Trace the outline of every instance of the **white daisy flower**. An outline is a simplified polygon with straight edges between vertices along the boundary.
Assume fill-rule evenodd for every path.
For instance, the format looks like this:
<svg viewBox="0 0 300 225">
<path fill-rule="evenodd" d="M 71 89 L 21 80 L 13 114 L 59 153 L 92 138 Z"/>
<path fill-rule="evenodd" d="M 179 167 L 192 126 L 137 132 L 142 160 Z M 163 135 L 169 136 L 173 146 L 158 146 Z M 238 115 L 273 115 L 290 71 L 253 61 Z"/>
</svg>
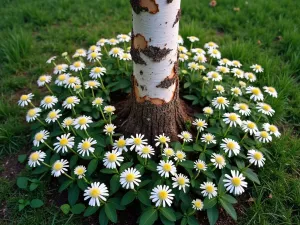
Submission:
<svg viewBox="0 0 300 225">
<path fill-rule="evenodd" d="M 179 56 L 179 60 L 180 62 L 184 62 L 184 61 L 188 60 L 188 55 L 183 53 L 180 53 Z"/>
<path fill-rule="evenodd" d="M 41 165 L 40 162 L 43 162 L 45 157 L 46 157 L 46 155 L 43 151 L 39 150 L 39 151 L 32 152 L 29 157 L 28 159 L 28 163 L 30 167 L 34 167 Z"/>
<path fill-rule="evenodd" d="M 150 197 L 150 201 L 151 199 L 154 204 L 155 202 L 155 206 L 158 207 L 162 205 L 164 207 L 166 207 L 166 205 L 170 207 L 172 203 L 173 197 L 174 199 L 174 194 L 171 193 L 171 189 L 166 185 L 157 185 L 154 189 L 153 187 Z"/>
<path fill-rule="evenodd" d="M 265 70 L 260 66 L 262 65 L 255 64 L 251 66 L 250 67 L 254 72 L 259 73 L 263 72 Z"/>
<path fill-rule="evenodd" d="M 207 125 L 208 125 L 205 120 L 200 119 L 196 119 L 192 124 L 196 126 L 198 131 L 200 131 L 200 132 L 204 130 L 206 127 L 207 129 Z"/>
<path fill-rule="evenodd" d="M 229 102 L 226 97 L 219 96 L 219 97 L 214 98 L 212 101 L 212 105 L 217 109 L 223 109 L 223 110 L 227 107 L 229 106 Z"/>
<path fill-rule="evenodd" d="M 193 140 L 192 138 L 192 134 L 190 132 L 186 131 L 182 131 L 181 134 L 177 135 L 177 136 L 183 140 L 185 142 L 189 142 Z"/>
<path fill-rule="evenodd" d="M 192 48 L 191 51 L 192 53 L 205 55 L 206 53 L 203 49 L 199 48 Z"/>
<path fill-rule="evenodd" d="M 190 36 L 186 38 L 189 39 L 190 42 L 194 42 L 199 41 L 199 38 L 198 38 L 194 36 Z"/>
<path fill-rule="evenodd" d="M 196 199 L 192 201 L 192 208 L 195 210 L 200 210 L 201 211 L 202 210 L 204 206 L 203 201 L 200 200 L 200 199 Z"/>
<path fill-rule="evenodd" d="M 243 65 L 239 62 L 241 61 L 236 60 L 232 60 L 232 66 L 239 68 Z"/>
<path fill-rule="evenodd" d="M 119 42 L 129 42 L 131 39 L 132 38 L 128 35 L 124 34 L 121 34 L 117 35 L 117 40 L 118 38 Z"/>
<path fill-rule="evenodd" d="M 116 109 L 114 106 L 110 105 L 106 106 L 104 108 L 104 113 L 108 114 L 112 114 L 110 115 L 114 114 L 114 113 Z"/>
<path fill-rule="evenodd" d="M 206 76 L 202 76 L 202 79 L 206 85 L 207 84 L 209 83 L 209 78 Z"/>
<path fill-rule="evenodd" d="M 82 85 L 80 84 L 78 84 L 74 86 L 73 90 L 77 93 L 83 92 L 82 91 Z"/>
<path fill-rule="evenodd" d="M 227 174 L 225 174 L 226 179 L 223 180 L 225 188 L 231 193 L 234 193 L 234 195 L 239 195 L 243 193 L 245 188 L 247 187 L 247 182 L 243 181 L 245 180 L 245 178 L 242 173 L 238 172 L 240 171 L 231 170 L 231 176 Z"/>
<path fill-rule="evenodd" d="M 232 66 L 232 62 L 228 59 L 226 58 L 222 58 L 224 59 L 221 59 L 218 61 L 219 65 L 223 66 L 224 64 L 226 67 L 231 66 Z"/>
<path fill-rule="evenodd" d="M 235 77 L 239 78 L 243 78 L 244 76 L 244 71 L 241 70 L 237 68 L 233 68 L 231 71 Z"/>
<path fill-rule="evenodd" d="M 131 54 L 129 53 L 121 53 L 119 56 L 120 59 L 124 61 L 128 61 L 132 60 Z"/>
<path fill-rule="evenodd" d="M 210 133 L 205 133 L 207 134 L 203 134 L 201 138 L 201 141 L 208 144 L 212 144 L 210 143 L 216 144 L 215 136 Z"/>
<path fill-rule="evenodd" d="M 239 115 L 235 113 L 226 113 L 222 116 L 224 117 L 223 121 L 231 127 L 234 126 L 235 128 L 237 124 L 240 125 L 242 121 L 241 120 Z"/>
<path fill-rule="evenodd" d="M 255 133 L 255 136 L 257 140 L 263 143 L 267 143 L 272 141 L 272 136 L 266 131 L 259 131 Z"/>
<path fill-rule="evenodd" d="M 103 133 L 104 131 L 106 135 L 111 135 L 115 133 L 114 131 L 116 127 L 114 124 L 106 124 L 104 128 Z"/>
<path fill-rule="evenodd" d="M 79 129 L 84 130 L 82 129 L 86 130 L 89 126 L 89 124 L 93 122 L 92 119 L 92 117 L 83 115 L 84 116 L 79 116 L 79 117 L 75 119 L 74 123 L 75 129 Z"/>
<path fill-rule="evenodd" d="M 63 159 L 59 159 L 61 160 L 58 160 L 53 164 L 51 174 L 52 175 L 55 177 L 57 177 L 62 176 L 60 175 L 64 173 L 69 169 L 66 169 L 70 166 L 69 165 L 68 161 Z"/>
<path fill-rule="evenodd" d="M 74 58 L 79 57 L 86 57 L 87 53 L 88 52 L 84 49 L 80 48 L 81 49 L 77 49 L 72 57 Z"/>
<path fill-rule="evenodd" d="M 87 138 L 83 140 L 82 140 L 78 145 L 77 149 L 78 153 L 84 157 L 86 153 L 87 156 L 89 156 L 90 151 L 92 154 L 95 150 L 94 146 L 93 148 L 92 146 L 98 143 L 97 142 L 97 141 L 92 138 Z"/>
<path fill-rule="evenodd" d="M 69 133 L 65 134 L 64 134 L 59 137 L 57 137 L 55 138 L 59 141 L 55 143 L 54 144 L 54 150 L 56 150 L 58 154 L 61 150 L 63 152 L 61 153 L 68 152 L 68 148 L 72 149 L 75 143 L 74 140 L 75 138 L 69 135 L 72 135 Z"/>
<path fill-rule="evenodd" d="M 269 116 L 273 116 L 275 112 L 274 108 L 273 110 L 272 107 L 270 105 L 265 103 L 260 102 L 258 103 L 257 104 L 256 110 L 257 108 L 258 110 L 258 112 L 262 112 L 264 114 Z"/>
<path fill-rule="evenodd" d="M 71 74 L 67 73 L 62 73 L 64 74 L 60 74 L 55 81 L 55 84 L 58 86 L 64 86 L 66 81 Z"/>
<path fill-rule="evenodd" d="M 89 53 L 87 57 L 87 60 L 90 62 L 95 62 L 101 59 L 101 55 L 103 55 L 99 52 L 94 51 L 94 52 Z"/>
<path fill-rule="evenodd" d="M 110 45 L 117 45 L 119 42 L 117 39 L 113 38 L 110 39 L 106 42 Z"/>
<path fill-rule="evenodd" d="M 27 106 L 31 101 L 34 96 L 34 94 L 30 93 L 26 95 L 21 95 L 21 96 L 18 102 L 18 105 L 22 107 Z"/>
<path fill-rule="evenodd" d="M 244 75 L 245 78 L 251 82 L 255 82 L 257 80 L 256 76 L 252 73 L 250 72 L 246 72 Z"/>
<path fill-rule="evenodd" d="M 176 151 L 174 160 L 177 161 L 181 162 L 184 161 L 185 161 L 186 157 L 186 155 L 183 151 L 177 150 L 179 151 Z"/>
<path fill-rule="evenodd" d="M 46 130 L 42 130 L 38 132 L 37 132 L 34 137 L 33 144 L 34 146 L 39 147 L 40 143 L 44 143 L 45 139 L 46 141 L 47 139 L 48 138 L 50 133 Z"/>
<path fill-rule="evenodd" d="M 265 159 L 262 153 L 259 151 L 252 149 L 250 150 L 249 150 L 247 154 L 247 158 L 248 158 L 250 163 L 256 165 L 254 166 L 263 167 L 264 163 L 265 163 Z"/>
<path fill-rule="evenodd" d="M 116 47 L 112 48 L 109 52 L 109 55 L 115 57 L 120 57 L 118 56 L 124 52 L 124 50 L 123 49 L 118 47 Z"/>
<path fill-rule="evenodd" d="M 231 94 L 235 96 L 242 96 L 242 92 L 240 88 L 236 87 L 232 87 L 234 88 L 231 88 Z"/>
<path fill-rule="evenodd" d="M 67 77 L 64 84 L 65 84 L 65 88 L 75 88 L 76 85 L 80 85 L 81 83 L 80 79 L 78 77 L 70 76 L 71 77 Z"/>
<path fill-rule="evenodd" d="M 154 140 L 156 141 L 155 145 L 156 147 L 160 145 L 168 147 L 168 142 L 170 142 L 170 137 L 166 136 L 164 133 L 161 135 L 155 136 L 155 139 Z"/>
<path fill-rule="evenodd" d="M 223 86 L 221 85 L 216 85 L 214 89 L 213 90 L 217 92 L 219 94 L 221 94 L 225 92 L 225 90 Z"/>
<path fill-rule="evenodd" d="M 96 44 L 96 45 L 100 46 L 104 46 L 107 42 L 108 44 L 108 40 L 103 38 L 102 38 L 100 39 L 99 39 L 97 43 Z"/>
<path fill-rule="evenodd" d="M 262 93 L 260 89 L 256 87 L 250 86 L 246 88 L 246 93 L 251 94 L 250 99 L 254 99 L 254 101 L 262 101 L 264 98 Z"/>
<path fill-rule="evenodd" d="M 51 61 L 54 61 L 57 57 L 58 56 L 53 56 L 51 57 L 45 62 L 49 64 L 53 62 Z"/>
<path fill-rule="evenodd" d="M 100 207 L 101 203 L 100 203 L 101 201 L 105 202 L 107 200 L 106 197 L 109 196 L 108 190 L 105 184 L 98 182 L 93 182 L 92 184 L 91 182 L 91 187 L 88 187 L 84 192 L 84 200 L 86 200 L 90 199 L 89 201 L 89 205 L 92 206 L 96 206 Z"/>
<path fill-rule="evenodd" d="M 89 47 L 88 53 L 96 52 L 100 52 L 101 50 L 101 48 L 100 47 L 96 45 L 93 45 Z"/>
<path fill-rule="evenodd" d="M 209 43 L 205 43 L 204 48 L 207 49 L 215 49 L 220 47 L 215 43 L 213 42 L 207 42 Z"/>
<path fill-rule="evenodd" d="M 160 160 L 158 167 L 157 165 L 157 170 L 160 176 L 164 177 L 166 178 L 170 176 L 170 174 L 175 175 L 177 170 L 173 162 L 174 161 L 169 160 L 163 161 L 165 160 Z"/>
<path fill-rule="evenodd" d="M 67 98 L 66 98 L 63 103 L 62 105 L 64 108 L 71 109 L 76 105 L 80 103 L 80 99 L 76 96 L 71 96 Z"/>
<path fill-rule="evenodd" d="M 251 135 L 257 133 L 255 132 L 259 132 L 258 131 L 257 125 L 253 122 L 248 120 L 247 121 L 243 121 L 241 125 L 242 130 L 246 133 L 249 132 L 250 134 Z"/>
<path fill-rule="evenodd" d="M 121 165 L 119 164 L 125 159 L 123 158 L 125 157 L 121 156 L 121 152 L 116 151 L 118 150 L 113 150 L 110 152 L 106 152 L 104 156 L 105 158 L 103 160 L 104 165 L 106 168 L 113 169 L 118 168 L 116 167 Z"/>
<path fill-rule="evenodd" d="M 53 73 L 56 74 L 61 74 L 67 71 L 68 67 L 68 65 L 66 64 L 59 64 L 55 66 Z"/>
<path fill-rule="evenodd" d="M 182 46 L 179 45 L 178 47 L 178 51 L 181 53 L 187 53 L 188 51 L 186 47 Z"/>
<path fill-rule="evenodd" d="M 241 81 L 239 81 L 239 86 L 240 84 L 241 88 L 246 88 L 247 84 L 245 82 Z"/>
<path fill-rule="evenodd" d="M 87 88 L 94 89 L 100 87 L 100 83 L 96 80 L 92 80 L 84 82 L 85 89 L 89 89 Z"/>
<path fill-rule="evenodd" d="M 150 159 L 152 154 L 153 156 L 155 153 L 155 152 L 152 146 L 148 145 L 146 145 L 138 149 L 137 153 L 143 158 L 148 158 Z"/>
<path fill-rule="evenodd" d="M 48 123 L 54 122 L 58 120 L 62 115 L 61 113 L 60 115 L 61 110 L 59 109 L 56 110 L 54 109 L 52 110 L 48 113 L 46 119 L 44 120 Z"/>
<path fill-rule="evenodd" d="M 233 107 L 234 110 L 239 112 L 239 113 L 243 115 L 248 116 L 251 114 L 251 110 L 250 110 L 248 105 L 244 103 L 235 103 L 235 105 Z"/>
<path fill-rule="evenodd" d="M 221 58 L 221 54 L 219 50 L 211 48 L 208 50 L 208 55 L 209 53 L 210 57 L 214 58 L 219 59 Z"/>
<path fill-rule="evenodd" d="M 202 191 L 201 192 L 204 197 L 208 196 L 208 199 L 210 199 L 216 196 L 217 196 L 217 188 L 216 188 L 214 183 L 212 182 L 204 182 L 204 183 L 200 185 L 200 189 L 202 189 Z"/>
<path fill-rule="evenodd" d="M 143 139 L 144 137 L 144 135 L 140 134 L 136 134 L 136 136 L 131 135 L 131 138 L 129 140 L 129 144 L 131 145 L 130 150 L 132 151 L 134 148 L 137 152 L 140 149 L 145 145 L 147 145 L 147 139 Z"/>
<path fill-rule="evenodd" d="M 183 45 L 184 41 L 183 39 L 179 34 L 178 37 L 178 44 L 179 44 Z"/>
<path fill-rule="evenodd" d="M 39 108 L 33 108 L 29 110 L 28 109 L 26 117 L 26 121 L 29 122 L 36 120 L 37 117 L 40 116 L 40 112 L 41 112 L 43 111 Z"/>
<path fill-rule="evenodd" d="M 222 72 L 220 73 L 226 74 L 230 72 L 230 69 L 228 67 L 222 66 L 218 66 L 216 69 L 217 72 Z"/>
<path fill-rule="evenodd" d="M 97 97 L 92 101 L 92 105 L 95 106 L 100 107 L 103 103 L 104 102 L 103 98 L 99 97 Z"/>
<path fill-rule="evenodd" d="M 192 71 L 197 71 L 199 68 L 199 64 L 194 62 L 190 62 L 189 64 L 188 62 L 188 69 L 190 69 Z"/>
<path fill-rule="evenodd" d="M 68 56 L 68 52 L 64 52 L 60 55 L 63 57 L 67 57 Z"/>
<path fill-rule="evenodd" d="M 97 79 L 104 75 L 106 72 L 106 68 L 102 67 L 93 67 L 90 72 L 89 76 L 93 79 Z"/>
<path fill-rule="evenodd" d="M 263 125 L 263 129 L 266 131 L 270 132 L 270 134 L 274 134 L 276 137 L 280 137 L 281 135 L 281 134 L 278 129 L 275 125 L 272 125 L 268 123 L 264 123 Z"/>
<path fill-rule="evenodd" d="M 129 168 L 127 169 L 121 173 L 120 178 L 120 184 L 121 184 L 123 188 L 128 189 L 134 189 L 135 186 L 139 186 L 139 183 L 142 181 L 139 179 L 141 176 L 140 172 L 137 169 L 133 168 Z"/>
<path fill-rule="evenodd" d="M 50 109 L 54 107 L 53 106 L 58 102 L 58 100 L 56 96 L 45 96 L 41 102 L 40 105 L 41 106 L 46 109 Z"/>
<path fill-rule="evenodd" d="M 199 159 L 198 160 L 194 162 L 194 168 L 198 171 L 206 171 L 207 167 L 206 163 L 203 161 Z"/>
<path fill-rule="evenodd" d="M 222 169 L 223 168 L 226 166 L 226 162 L 224 157 L 223 156 L 219 154 L 213 153 L 212 156 L 211 160 L 210 160 L 216 168 Z"/>
<path fill-rule="evenodd" d="M 125 139 L 124 136 L 121 136 L 117 141 L 116 139 L 113 145 L 113 150 L 117 150 L 117 151 L 122 153 L 122 151 L 128 152 L 126 151 L 128 151 L 127 147 L 130 143 L 129 139 Z"/>
<path fill-rule="evenodd" d="M 85 68 L 85 64 L 81 61 L 77 61 L 75 62 L 70 66 L 70 70 L 75 71 L 76 72 L 81 71 Z"/>
<path fill-rule="evenodd" d="M 63 128 L 67 128 L 69 131 L 70 125 L 71 127 L 74 123 L 74 119 L 70 118 L 72 117 L 68 117 L 64 119 L 62 123 Z"/>
<path fill-rule="evenodd" d="M 190 186 L 189 184 L 190 182 L 187 176 L 186 176 L 182 174 L 175 174 L 172 178 L 173 181 L 172 186 L 173 188 L 177 188 L 177 186 L 180 191 L 182 189 L 184 192 L 185 194 L 186 190 L 185 188 Z"/>
<path fill-rule="evenodd" d="M 78 165 L 80 166 L 75 167 L 74 172 L 74 174 L 78 176 L 78 179 L 81 179 L 85 177 L 85 175 L 86 171 L 87 171 L 85 166 Z"/>
<path fill-rule="evenodd" d="M 166 148 L 163 150 L 163 154 L 162 155 L 167 157 L 168 158 L 174 156 L 175 154 L 174 150 L 171 148 Z"/>
<path fill-rule="evenodd" d="M 223 138 L 225 139 L 221 139 L 223 140 L 221 141 L 225 143 L 221 143 L 220 147 L 226 152 L 224 153 L 228 153 L 229 158 L 230 157 L 234 155 L 235 155 L 235 156 L 239 154 L 240 150 L 240 145 L 235 141 L 229 138 Z"/>
<path fill-rule="evenodd" d="M 202 54 L 196 54 L 193 58 L 193 60 L 201 63 L 206 63 L 207 62 L 207 58 Z M 198 69 L 200 69 L 199 66 L 198 64 Z"/>
<path fill-rule="evenodd" d="M 43 75 L 39 77 L 37 81 L 38 86 L 40 87 L 45 85 L 46 84 L 51 82 L 52 77 L 49 75 Z"/>
<path fill-rule="evenodd" d="M 211 107 L 204 107 L 203 110 L 204 114 L 208 115 L 212 115 L 214 111 L 213 110 Z"/>
<path fill-rule="evenodd" d="M 212 81 L 217 81 L 218 82 L 222 80 L 222 76 L 217 72 L 213 71 L 211 71 L 207 73 L 207 77 L 210 79 L 212 79 Z"/>
<path fill-rule="evenodd" d="M 278 96 L 276 89 L 272 87 L 264 86 L 263 88 L 265 92 L 269 94 L 271 96 L 275 98 L 279 97 Z"/>
</svg>

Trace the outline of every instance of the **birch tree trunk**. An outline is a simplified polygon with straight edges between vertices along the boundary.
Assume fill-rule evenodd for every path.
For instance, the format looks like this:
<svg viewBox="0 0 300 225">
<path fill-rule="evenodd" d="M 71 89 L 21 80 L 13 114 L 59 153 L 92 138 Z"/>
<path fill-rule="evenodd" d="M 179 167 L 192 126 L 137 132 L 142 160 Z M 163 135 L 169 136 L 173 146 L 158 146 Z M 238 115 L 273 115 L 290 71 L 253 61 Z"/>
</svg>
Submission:
<svg viewBox="0 0 300 225">
<path fill-rule="evenodd" d="M 178 61 L 178 41 L 179 21 L 181 12 L 180 7 L 180 0 L 130 0 L 132 7 L 132 15 L 133 27 L 132 32 L 131 53 L 133 61 L 132 92 L 129 102 L 122 106 L 119 116 L 123 121 L 121 128 L 124 134 L 129 134 L 142 133 L 151 141 L 156 135 L 164 133 L 170 136 L 173 140 L 177 139 L 177 135 L 184 128 L 184 124 L 188 117 L 183 103 L 179 98 Z"/>
</svg>

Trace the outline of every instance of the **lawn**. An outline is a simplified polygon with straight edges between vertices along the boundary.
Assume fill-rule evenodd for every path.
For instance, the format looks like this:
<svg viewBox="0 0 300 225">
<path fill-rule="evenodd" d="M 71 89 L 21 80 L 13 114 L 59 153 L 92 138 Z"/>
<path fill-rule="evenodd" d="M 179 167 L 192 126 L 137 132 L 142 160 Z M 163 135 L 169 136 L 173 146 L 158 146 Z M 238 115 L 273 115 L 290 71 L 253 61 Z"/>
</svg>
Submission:
<svg viewBox="0 0 300 225">
<path fill-rule="evenodd" d="M 30 152 L 29 126 L 25 123 L 24 111 L 17 106 L 17 101 L 22 93 L 31 92 L 39 97 L 44 90 L 36 87 L 36 79 L 43 73 L 51 71 L 51 67 L 44 63 L 48 58 L 66 51 L 72 54 L 79 47 L 87 47 L 97 42 L 100 37 L 114 37 L 120 33 L 128 33 L 131 29 L 131 8 L 128 0 L 95 0 L 91 1 L 77 0 L 1 0 L 0 41 L 0 156 L 0 224 L 83 224 L 83 219 L 78 216 L 64 216 L 58 207 L 68 200 L 54 201 L 59 195 L 56 188 L 49 184 L 49 180 L 41 179 L 41 185 L 33 192 L 19 190 L 16 185 L 17 175 L 30 175 L 23 166 L 17 162 L 18 155 Z M 242 200 L 242 207 L 237 224 L 300 224 L 300 141 L 299 136 L 300 116 L 300 90 L 299 86 L 300 62 L 300 19 L 299 15 L 300 1 L 280 0 L 220 0 L 215 8 L 209 7 L 209 0 L 182 0 L 182 17 L 180 23 L 180 34 L 184 37 L 191 35 L 199 37 L 202 45 L 210 40 L 219 44 L 224 57 L 238 59 L 247 65 L 257 63 L 263 66 L 266 71 L 258 77 L 260 86 L 267 84 L 276 88 L 280 95 L 271 103 L 276 112 L 273 120 L 280 128 L 282 136 L 269 147 L 273 157 L 268 159 L 264 169 L 259 173 L 261 186 L 252 186 L 249 191 L 251 195 Z M 46 203 L 44 207 L 37 209 L 27 208 L 20 212 L 18 210 L 19 199 L 29 200 L 40 197 Z"/>
</svg>

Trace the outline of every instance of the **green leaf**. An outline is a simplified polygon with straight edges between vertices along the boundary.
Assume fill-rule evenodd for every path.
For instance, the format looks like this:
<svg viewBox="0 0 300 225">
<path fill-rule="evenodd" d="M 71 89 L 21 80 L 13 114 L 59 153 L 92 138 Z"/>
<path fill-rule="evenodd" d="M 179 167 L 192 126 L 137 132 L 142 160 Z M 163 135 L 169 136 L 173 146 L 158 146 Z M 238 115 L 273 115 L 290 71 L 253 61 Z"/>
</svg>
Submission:
<svg viewBox="0 0 300 225">
<path fill-rule="evenodd" d="M 78 179 L 77 182 L 78 187 L 83 191 L 87 188 L 88 184 L 82 179 Z"/>
<path fill-rule="evenodd" d="M 26 177 L 18 177 L 17 180 L 17 186 L 22 189 L 26 189 L 28 184 L 28 178 Z"/>
<path fill-rule="evenodd" d="M 186 98 L 184 99 L 195 101 L 193 100 L 198 100 L 198 97 L 194 95 L 184 95 L 183 98 Z"/>
<path fill-rule="evenodd" d="M 199 152 L 203 150 L 201 146 L 198 144 L 194 143 L 193 146 L 193 148 L 194 150 Z"/>
<path fill-rule="evenodd" d="M 154 222 L 158 219 L 158 215 L 157 210 L 151 207 L 152 208 L 149 208 L 144 211 L 143 212 L 140 218 L 139 225 L 150 225 L 154 224 Z"/>
<path fill-rule="evenodd" d="M 118 210 L 124 210 L 125 208 L 125 206 L 121 205 L 121 197 L 116 197 L 114 198 L 110 198 L 109 201 L 110 202 L 113 204 L 114 204 L 115 208 Z"/>
<path fill-rule="evenodd" d="M 189 216 L 187 221 L 189 225 L 199 225 L 198 221 L 197 220 L 194 216 Z"/>
<path fill-rule="evenodd" d="M 24 163 L 26 161 L 27 157 L 27 155 L 25 154 L 20 155 L 18 156 L 18 160 L 20 163 Z"/>
<path fill-rule="evenodd" d="M 187 223 L 187 218 L 185 217 L 183 217 L 181 221 L 180 225 L 186 225 Z"/>
<path fill-rule="evenodd" d="M 190 82 L 186 82 L 185 84 L 184 82 L 184 88 L 188 88 L 191 84 Z"/>
<path fill-rule="evenodd" d="M 146 168 L 151 171 L 156 172 L 157 164 L 152 160 L 147 162 L 149 163 L 146 165 Z"/>
<path fill-rule="evenodd" d="M 235 210 L 232 204 L 226 201 L 224 201 L 221 197 L 220 202 L 222 206 L 229 215 L 235 220 L 237 220 L 237 215 Z"/>
<path fill-rule="evenodd" d="M 175 223 L 171 221 L 169 221 L 166 217 L 162 216 L 164 215 L 160 213 L 159 216 L 161 221 L 163 225 L 174 225 Z"/>
<path fill-rule="evenodd" d="M 88 166 L 87 171 L 88 176 L 91 176 L 94 171 L 95 171 L 98 165 L 98 160 L 96 159 L 92 159 L 94 160 L 91 160 Z"/>
<path fill-rule="evenodd" d="M 39 183 L 31 183 L 29 187 L 29 190 L 32 191 L 36 189 L 39 185 Z"/>
<path fill-rule="evenodd" d="M 38 208 L 44 205 L 44 202 L 42 200 L 38 199 L 33 199 L 32 201 L 31 199 L 30 206 L 33 208 Z"/>
<path fill-rule="evenodd" d="M 110 195 L 111 195 L 118 191 L 120 187 L 120 176 L 117 174 L 113 175 L 113 176 L 110 181 L 110 193 L 109 191 Z"/>
<path fill-rule="evenodd" d="M 143 189 L 140 189 L 138 192 L 138 197 L 139 201 L 148 206 L 152 205 L 151 204 L 151 202 L 149 198 L 149 194 L 148 194 L 147 190 Z"/>
<path fill-rule="evenodd" d="M 67 215 L 70 211 L 71 208 L 69 204 L 64 204 L 60 206 L 61 211 L 65 214 Z"/>
<path fill-rule="evenodd" d="M 84 215 L 84 217 L 87 217 L 92 215 L 97 212 L 97 210 L 100 208 L 96 206 L 87 206 L 89 207 L 85 210 Z"/>
<path fill-rule="evenodd" d="M 69 187 L 73 182 L 74 181 L 69 179 L 65 181 L 60 187 L 58 191 L 61 193 L 63 191 Z"/>
<path fill-rule="evenodd" d="M 249 179 L 254 182 L 258 184 L 260 184 L 260 182 L 256 173 L 255 172 L 254 173 L 252 169 L 248 168 L 244 171 L 243 170 L 243 174 Z"/>
<path fill-rule="evenodd" d="M 206 198 L 205 197 L 203 204 L 204 204 L 204 208 L 207 209 L 214 207 L 217 203 L 217 198 L 216 197 L 214 198 L 210 198 L 212 199 Z"/>
<path fill-rule="evenodd" d="M 165 217 L 169 220 L 173 222 L 177 221 L 176 220 L 176 218 L 174 210 L 171 208 L 165 207 L 163 207 L 159 209 L 160 211 L 160 213 L 162 213 L 164 217 Z"/>
<path fill-rule="evenodd" d="M 237 202 L 237 201 L 233 196 L 226 194 L 221 197 L 221 198 L 226 201 L 232 204 L 236 204 Z"/>
<path fill-rule="evenodd" d="M 77 155 L 73 155 L 70 160 L 70 168 L 74 168 L 76 165 L 78 160 L 78 156 Z"/>
<path fill-rule="evenodd" d="M 117 173 L 116 170 L 112 169 L 104 168 L 105 169 L 101 169 L 100 172 L 106 174 L 113 174 Z"/>
<path fill-rule="evenodd" d="M 123 196 L 121 201 L 121 205 L 125 205 L 123 206 L 130 204 L 133 200 L 134 202 L 135 196 L 136 198 L 136 193 L 133 191 L 131 190 L 129 191 Z"/>
<path fill-rule="evenodd" d="M 133 162 L 127 162 L 125 163 L 124 163 L 120 166 L 119 173 L 121 173 L 125 170 L 132 166 L 133 164 Z"/>
<path fill-rule="evenodd" d="M 219 212 L 217 207 L 215 205 L 215 207 L 207 209 L 207 215 L 209 222 L 210 225 L 215 225 L 219 217 Z"/>
<path fill-rule="evenodd" d="M 33 170 L 32 174 L 36 175 L 41 174 L 50 170 L 50 168 L 46 166 L 42 165 L 43 166 L 40 166 Z"/>
<path fill-rule="evenodd" d="M 114 223 L 118 222 L 117 221 L 117 215 L 116 210 L 113 204 L 111 203 L 106 203 L 104 207 L 106 216 L 108 217 L 108 219 Z"/>
<path fill-rule="evenodd" d="M 172 142 L 171 145 L 175 151 L 183 149 L 182 148 L 182 144 L 181 143 L 177 141 L 178 142 Z"/>
<path fill-rule="evenodd" d="M 102 225 L 107 225 L 108 223 L 108 219 L 105 213 L 104 207 L 102 207 L 99 214 L 99 224 Z"/>
<path fill-rule="evenodd" d="M 235 160 L 236 164 L 239 169 L 243 169 L 245 166 L 245 165 L 244 161 L 236 158 Z"/>
<path fill-rule="evenodd" d="M 84 204 L 80 203 L 75 205 L 71 208 L 71 212 L 74 214 L 81 214 L 85 209 L 86 208 Z"/>
<path fill-rule="evenodd" d="M 180 165 L 186 168 L 193 169 L 194 167 L 194 162 L 190 160 L 186 160 L 184 161 L 179 163 L 179 165 Z"/>
<path fill-rule="evenodd" d="M 68 199 L 69 203 L 71 206 L 75 204 L 77 201 L 79 197 L 79 189 L 77 185 L 76 184 L 72 186 L 68 191 Z"/>
</svg>

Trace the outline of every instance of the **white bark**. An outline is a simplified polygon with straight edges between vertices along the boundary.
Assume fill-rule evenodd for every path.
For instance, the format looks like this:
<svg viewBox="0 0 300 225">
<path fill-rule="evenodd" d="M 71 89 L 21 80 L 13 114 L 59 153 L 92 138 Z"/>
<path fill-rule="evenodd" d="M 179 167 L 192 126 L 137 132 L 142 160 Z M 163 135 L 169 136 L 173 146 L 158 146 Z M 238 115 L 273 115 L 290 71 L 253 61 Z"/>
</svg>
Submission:
<svg viewBox="0 0 300 225">
<path fill-rule="evenodd" d="M 169 76 L 172 76 L 174 65 L 177 60 L 178 33 L 179 29 L 179 21 L 175 23 L 177 14 L 180 9 L 180 0 L 175 0 L 171 3 L 167 3 L 167 0 L 156 0 L 159 11 L 154 14 L 147 12 L 141 12 L 137 15 L 133 10 L 133 31 L 134 35 L 138 34 L 143 35 L 149 46 L 159 47 L 161 49 L 167 48 L 171 50 L 168 55 L 159 62 L 155 62 L 150 58 L 141 52 L 140 55 L 142 59 L 146 62 L 146 65 L 140 64 L 133 62 L 133 74 L 138 84 L 138 95 L 141 99 L 146 96 L 152 99 L 155 98 L 160 99 L 167 103 L 173 99 L 173 96 L 176 89 L 176 82 L 168 88 L 161 88 L 155 87 L 158 85 Z M 142 86 L 146 88 L 141 88 Z M 142 71 L 142 74 L 139 72 Z"/>
</svg>

